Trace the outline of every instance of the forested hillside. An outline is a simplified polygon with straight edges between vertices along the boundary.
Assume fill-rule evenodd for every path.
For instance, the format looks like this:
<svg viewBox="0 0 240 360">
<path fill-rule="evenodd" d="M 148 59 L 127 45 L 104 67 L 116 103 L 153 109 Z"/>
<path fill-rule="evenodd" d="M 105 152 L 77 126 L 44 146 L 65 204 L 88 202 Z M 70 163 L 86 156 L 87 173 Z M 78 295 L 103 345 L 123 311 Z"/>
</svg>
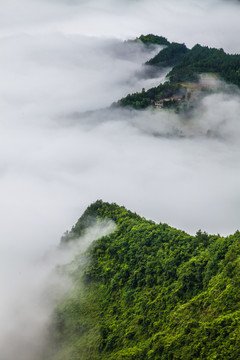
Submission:
<svg viewBox="0 0 240 360">
<path fill-rule="evenodd" d="M 197 44 L 189 51 L 185 54 L 168 75 L 171 82 L 174 82 L 190 80 L 195 80 L 196 74 L 209 72 L 212 73 L 216 73 L 224 80 L 240 87 L 240 55 L 234 55 L 226 54 L 223 49 L 219 49 L 211 48 Z"/>
<path fill-rule="evenodd" d="M 61 360 L 134 359 L 138 360 L 155 359 L 180 359 L 184 360 L 201 359 L 235 360 L 240 358 L 240 232 L 229 236 L 209 235 L 199 230 L 195 237 L 162 223 L 158 224 L 143 218 L 117 205 L 97 201 L 88 208 L 69 233 L 65 233 L 61 243 L 62 247 L 85 233 L 87 229 L 97 222 L 101 223 L 102 219 L 111 219 L 117 224 L 116 229 L 110 234 L 99 239 L 93 243 L 86 253 L 88 264 L 83 266 L 78 257 L 73 261 L 75 265 L 71 271 L 74 286 L 70 294 L 55 310 L 49 337 L 49 351 L 44 359 Z"/>
<path fill-rule="evenodd" d="M 175 43 L 173 42 L 167 46 L 162 50 L 153 58 L 149 60 L 146 64 L 148 65 L 167 66 L 172 66 L 179 62 L 183 57 L 186 54 L 190 51 L 186 46 L 185 44 L 181 44 Z"/>
<path fill-rule="evenodd" d="M 150 34 L 145 36 L 142 35 L 136 40 L 148 45 L 153 45 L 160 44 L 165 46 L 160 50 L 158 54 L 145 63 L 148 66 L 159 68 L 173 67 L 167 75 L 167 80 L 165 83 L 150 89 L 146 92 L 140 91 L 136 93 L 130 94 L 118 101 L 117 105 L 132 107 L 136 109 L 143 109 L 155 104 L 156 101 L 169 97 L 182 95 L 183 91 L 179 92 L 179 88 L 186 82 L 198 83 L 200 79 L 200 74 L 213 74 L 222 80 L 240 87 L 240 55 L 236 54 L 228 54 L 222 49 L 211 48 L 197 44 L 192 49 L 188 49 L 185 44 L 181 44 L 173 42 L 171 43 L 165 38 Z M 172 102 L 173 107 L 179 107 L 179 103 Z M 165 92 L 161 91 L 163 86 L 170 91 Z M 186 99 L 182 96 L 182 104 L 184 101 L 186 106 Z"/>
</svg>

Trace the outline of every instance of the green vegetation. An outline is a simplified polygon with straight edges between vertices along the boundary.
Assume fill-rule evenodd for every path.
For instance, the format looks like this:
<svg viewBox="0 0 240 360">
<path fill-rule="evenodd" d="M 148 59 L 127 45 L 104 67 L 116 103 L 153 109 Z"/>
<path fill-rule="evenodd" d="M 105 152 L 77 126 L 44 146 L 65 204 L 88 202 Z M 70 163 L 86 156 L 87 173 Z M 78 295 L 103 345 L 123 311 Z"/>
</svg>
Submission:
<svg viewBox="0 0 240 360">
<path fill-rule="evenodd" d="M 180 84 L 174 83 L 166 82 L 163 84 L 161 84 L 146 91 L 143 88 L 142 92 L 137 93 L 129 94 L 124 98 L 123 98 L 116 104 L 118 105 L 126 107 L 131 107 L 135 109 L 142 109 L 146 108 L 150 105 L 156 101 L 176 95 L 182 96 L 184 95 L 186 90 Z"/>
<path fill-rule="evenodd" d="M 175 67 L 171 70 L 168 76 L 171 82 L 179 82 L 192 80 L 193 81 L 197 79 L 197 74 L 208 72 L 215 73 L 219 74 L 221 78 L 228 82 L 232 83 L 240 87 L 240 55 L 230 55 L 225 53 L 222 49 L 218 49 L 206 47 L 201 46 L 197 44 L 189 51 L 188 51 Z"/>
<path fill-rule="evenodd" d="M 88 208 L 71 231 L 72 239 L 69 234 L 62 239 L 62 244 L 84 234 L 89 225 L 102 219 L 112 219 L 117 225 L 116 231 L 95 241 L 87 252 L 88 263 L 84 269 L 80 266 L 71 273 L 76 285 L 70 294 L 55 310 L 51 331 L 52 353 L 44 358 L 54 360 L 116 360 L 177 359 L 185 360 L 202 359 L 235 360 L 240 358 L 240 232 L 225 238 L 218 235 L 209 235 L 199 230 L 195 236 L 191 236 L 166 224 L 155 224 L 117 205 L 97 201 Z M 78 264 L 77 257 L 74 265 Z"/>
<path fill-rule="evenodd" d="M 149 60 L 146 64 L 149 65 L 167 66 L 171 66 L 175 64 L 180 61 L 185 54 L 190 51 L 186 46 L 185 44 L 173 43 L 172 43 L 168 46 L 159 52 L 156 56 Z"/>
<path fill-rule="evenodd" d="M 158 36 L 151 34 L 147 34 L 149 35 L 141 35 L 138 39 L 137 37 L 135 41 L 139 41 L 139 40 L 143 42 L 144 44 L 149 45 L 153 44 L 158 45 L 170 45 L 169 41 L 164 37 L 160 36 Z"/>
<path fill-rule="evenodd" d="M 142 40 L 145 44 L 161 44 L 167 46 L 156 55 L 145 64 L 150 66 L 159 67 L 173 66 L 172 70 L 167 75 L 167 81 L 162 85 L 145 91 L 129 94 L 117 102 L 117 105 L 132 107 L 136 109 L 143 109 L 155 103 L 155 101 L 163 99 L 170 96 L 179 96 L 180 83 L 193 82 L 198 83 L 199 79 L 199 74 L 206 73 L 216 74 L 219 78 L 224 80 L 228 83 L 234 84 L 240 87 L 240 55 L 234 55 L 226 54 L 223 49 L 219 49 L 211 48 L 197 44 L 191 50 L 187 48 L 185 44 L 174 43 L 170 43 L 164 38 L 153 35 L 149 35 L 145 36 L 141 35 L 136 41 Z M 179 107 L 179 103 L 172 103 L 173 107 Z M 184 95 L 184 91 L 180 90 L 180 95 Z M 187 104 L 184 105 L 188 108 Z"/>
</svg>

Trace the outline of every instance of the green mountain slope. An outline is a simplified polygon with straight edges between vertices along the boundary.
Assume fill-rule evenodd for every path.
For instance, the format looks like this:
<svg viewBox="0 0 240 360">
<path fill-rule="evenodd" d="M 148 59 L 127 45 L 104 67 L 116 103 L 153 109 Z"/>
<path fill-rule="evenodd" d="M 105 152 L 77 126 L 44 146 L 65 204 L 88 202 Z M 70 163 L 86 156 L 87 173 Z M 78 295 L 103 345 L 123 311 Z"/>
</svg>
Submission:
<svg viewBox="0 0 240 360">
<path fill-rule="evenodd" d="M 169 44 L 166 48 L 165 48 L 158 53 L 155 57 L 151 59 L 146 63 L 147 65 L 168 66 L 172 66 L 179 62 L 182 59 L 184 55 L 190 51 L 186 46 L 185 44 L 181 44 L 172 42 L 174 43 Z"/>
<path fill-rule="evenodd" d="M 95 241 L 87 252 L 88 264 L 83 267 L 75 258 L 75 269 L 71 274 L 75 285 L 69 295 L 55 310 L 50 334 L 51 352 L 44 358 L 53 360 L 136 359 L 180 359 L 184 360 L 201 359 L 240 359 L 240 232 L 225 238 L 218 235 L 208 235 L 199 231 L 194 237 L 164 224 L 155 224 L 117 205 L 97 201 L 88 208 L 70 232 L 63 237 L 62 244 L 71 241 L 83 234 L 94 221 L 101 222 L 101 219 L 111 219 L 118 225 L 114 232 Z"/>
<path fill-rule="evenodd" d="M 219 49 L 211 48 L 197 44 L 191 50 L 187 52 L 170 72 L 168 76 L 171 82 L 175 82 L 184 81 L 188 80 L 195 79 L 196 74 L 208 72 L 212 73 L 216 73 L 224 80 L 228 82 L 236 85 L 240 88 L 240 55 L 234 55 L 226 54 L 223 49 Z"/>
<path fill-rule="evenodd" d="M 162 42 L 166 47 L 160 51 L 157 55 L 148 61 L 146 65 L 156 68 L 162 68 L 172 66 L 171 70 L 167 75 L 167 81 L 163 84 L 145 91 L 129 94 L 120 100 L 114 105 L 131 107 L 137 109 L 143 109 L 155 104 L 155 102 L 169 97 L 182 96 L 181 102 L 175 102 L 173 97 L 171 103 L 165 102 L 166 107 L 171 107 L 179 109 L 183 104 L 187 105 L 188 101 L 184 96 L 184 90 L 183 83 L 190 82 L 198 84 L 200 79 L 200 74 L 210 73 L 227 82 L 240 87 L 240 55 L 237 54 L 233 55 L 225 53 L 223 49 L 211 48 L 197 44 L 192 49 L 188 49 L 184 44 Z M 152 39 L 152 44 L 157 44 L 155 37 L 161 39 L 167 39 L 150 34 L 145 36 L 141 35 L 138 41 L 142 41 L 146 44 L 150 45 Z M 165 89 L 170 89 L 167 93 L 162 91 L 163 85 Z M 210 89 L 204 88 L 205 95 Z M 172 91 L 173 88 L 178 89 Z"/>
</svg>

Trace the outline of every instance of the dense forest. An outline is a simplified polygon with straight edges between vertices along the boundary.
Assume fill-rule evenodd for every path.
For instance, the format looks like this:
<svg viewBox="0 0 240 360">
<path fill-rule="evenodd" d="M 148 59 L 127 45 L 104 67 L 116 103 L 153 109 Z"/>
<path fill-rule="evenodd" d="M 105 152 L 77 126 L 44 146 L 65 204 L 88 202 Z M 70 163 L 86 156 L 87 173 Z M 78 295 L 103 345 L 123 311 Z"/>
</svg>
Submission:
<svg viewBox="0 0 240 360">
<path fill-rule="evenodd" d="M 168 81 L 163 84 L 161 84 L 146 91 L 143 88 L 141 92 L 127 95 L 126 97 L 120 100 L 121 106 L 126 106 L 131 107 L 135 109 L 143 109 L 147 107 L 157 101 L 163 99 L 171 97 L 175 95 L 184 96 L 185 94 L 185 90 L 180 84 Z"/>
<path fill-rule="evenodd" d="M 84 267 L 77 256 L 73 262 L 74 266 L 69 270 L 75 286 L 64 301 L 60 303 L 53 314 L 52 325 L 49 330 L 49 341 L 48 352 L 43 359 L 51 360 L 113 360 L 179 359 L 183 360 L 202 359 L 235 360 L 240 358 L 240 231 L 231 236 L 210 235 L 199 230 L 194 237 L 163 223 L 158 224 L 141 217 L 117 205 L 98 201 L 88 207 L 71 231 L 63 236 L 61 244 L 63 248 L 70 242 L 74 241 L 86 232 L 89 227 L 104 220 L 109 219 L 115 222 L 116 228 L 112 233 L 97 240 L 91 245 L 86 254 L 87 262 Z"/>
<path fill-rule="evenodd" d="M 150 34 L 146 36 L 142 35 L 135 41 L 141 41 L 148 45 L 165 45 L 156 56 L 146 62 L 146 66 L 151 66 L 157 68 L 162 68 L 172 66 L 171 70 L 167 75 L 167 81 L 161 85 L 170 90 L 167 93 L 163 91 L 160 85 L 145 92 L 140 92 L 129 94 L 120 100 L 114 105 L 131 107 L 137 109 L 143 109 L 155 104 L 156 101 L 175 95 L 179 96 L 179 88 L 183 83 L 190 82 L 198 83 L 200 74 L 205 73 L 215 74 L 221 79 L 229 83 L 240 87 L 240 55 L 237 54 L 233 55 L 225 53 L 223 49 L 211 48 L 197 44 L 192 49 L 188 49 L 185 44 L 181 44 L 173 42 L 169 43 L 167 39 Z M 172 91 L 175 86 L 176 92 Z"/>
<path fill-rule="evenodd" d="M 189 52 L 189 50 L 186 46 L 185 44 L 171 43 L 171 44 L 162 50 L 154 57 L 145 63 L 148 65 L 169 66 L 171 66 L 177 63 L 182 59 L 185 54 Z"/>
<path fill-rule="evenodd" d="M 168 75 L 171 82 L 179 82 L 188 80 L 195 79 L 196 74 L 209 72 L 212 73 L 217 73 L 224 80 L 240 87 L 240 55 L 230 55 L 225 53 L 223 49 L 217 49 L 199 45 L 197 44 L 189 51 L 185 54 L 176 66 L 172 69 Z"/>
<path fill-rule="evenodd" d="M 170 45 L 170 42 L 164 37 L 151 34 L 147 34 L 149 35 L 142 35 L 134 40 L 136 42 L 140 41 L 147 45 Z"/>
</svg>

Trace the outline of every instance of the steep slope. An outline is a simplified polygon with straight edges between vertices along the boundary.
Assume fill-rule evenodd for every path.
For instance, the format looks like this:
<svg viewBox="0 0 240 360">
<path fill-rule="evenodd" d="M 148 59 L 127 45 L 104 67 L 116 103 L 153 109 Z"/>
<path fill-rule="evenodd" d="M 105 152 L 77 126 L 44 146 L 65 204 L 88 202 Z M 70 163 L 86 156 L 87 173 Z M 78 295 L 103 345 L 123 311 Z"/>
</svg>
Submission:
<svg viewBox="0 0 240 360">
<path fill-rule="evenodd" d="M 191 80 L 195 80 L 197 74 L 209 72 L 212 73 L 217 73 L 221 78 L 227 82 L 234 84 L 240 87 L 240 55 L 237 54 L 233 55 L 225 53 L 223 49 L 210 48 L 206 46 L 202 46 L 197 43 L 191 50 L 186 53 L 171 71 L 168 75 L 171 82 L 187 81 Z"/>
<path fill-rule="evenodd" d="M 163 101 L 163 107 L 170 107 L 179 110 L 185 109 L 188 102 L 185 95 L 184 83 L 193 83 L 198 84 L 201 79 L 201 74 L 211 74 L 218 78 L 236 86 L 240 87 L 240 54 L 233 55 L 225 53 L 223 49 L 211 48 L 197 44 L 192 49 L 188 49 L 185 44 L 173 43 L 165 42 L 165 47 L 154 57 L 147 62 L 146 65 L 156 68 L 172 67 L 171 71 L 167 74 L 167 81 L 163 84 L 145 91 L 137 92 L 126 96 L 118 101 L 115 105 L 139 109 L 144 109 L 160 100 L 166 99 L 165 104 Z M 142 41 L 146 44 L 156 44 L 156 37 L 160 43 L 160 39 L 167 39 L 150 34 L 151 35 L 142 36 L 136 40 Z M 213 90 L 209 86 L 202 88 L 205 95 Z M 181 97 L 180 101 L 175 101 L 176 97 Z M 173 100 L 169 103 L 169 97 Z"/>
<path fill-rule="evenodd" d="M 186 46 L 185 44 L 181 44 L 172 42 L 174 43 L 169 44 L 166 48 L 165 48 L 158 53 L 155 57 L 151 59 L 146 63 L 147 65 L 168 66 L 172 66 L 179 62 L 184 56 L 186 54 L 190 51 Z"/>
<path fill-rule="evenodd" d="M 95 241 L 87 252 L 88 264 L 83 267 L 79 264 L 71 274 L 75 284 L 71 293 L 55 310 L 51 330 L 51 352 L 46 359 L 56 360 L 133 359 L 192 359 L 240 359 L 240 232 L 225 238 L 218 235 L 211 236 L 199 231 L 194 237 L 164 224 L 155 224 L 117 205 L 97 201 L 88 208 L 71 231 L 63 237 L 62 244 L 71 241 L 83 234 L 89 226 L 104 219 L 112 219 L 117 226 L 114 232 Z"/>
</svg>

